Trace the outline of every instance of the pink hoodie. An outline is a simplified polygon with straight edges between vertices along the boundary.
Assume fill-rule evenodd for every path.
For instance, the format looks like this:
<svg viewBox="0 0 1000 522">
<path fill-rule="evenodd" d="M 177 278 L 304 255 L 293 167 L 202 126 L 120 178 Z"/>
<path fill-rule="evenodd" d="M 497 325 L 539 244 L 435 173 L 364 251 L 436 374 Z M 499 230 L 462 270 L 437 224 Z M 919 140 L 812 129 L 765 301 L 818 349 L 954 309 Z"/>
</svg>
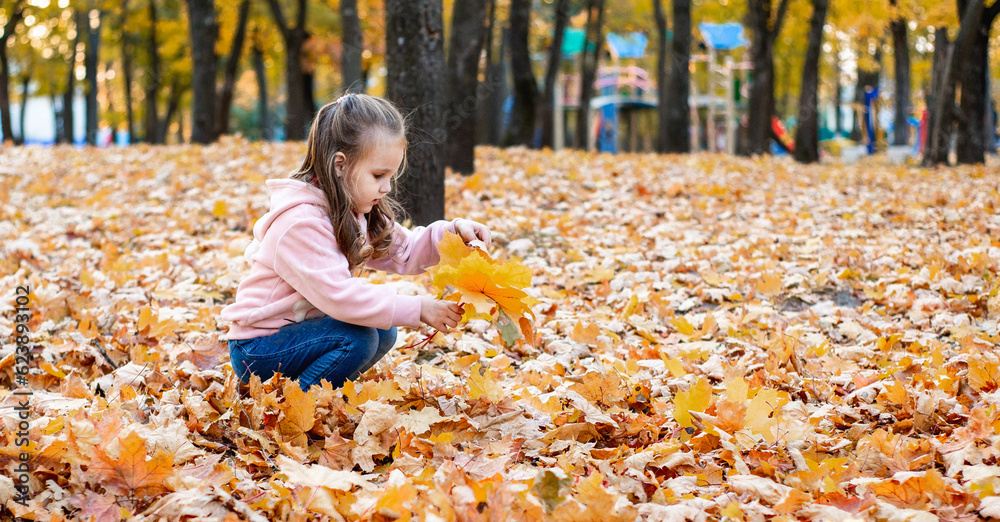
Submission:
<svg viewBox="0 0 1000 522">
<path fill-rule="evenodd" d="M 325 197 L 319 189 L 306 183 L 290 179 L 273 179 L 265 182 L 271 193 L 270 210 L 257 221 L 253 228 L 254 239 L 243 255 L 251 264 L 250 275 L 238 285 L 235 302 L 222 310 L 222 319 L 232 323 L 226 339 L 232 340 L 253 338 L 274 334 L 284 325 L 326 315 L 345 322 L 384 329 L 394 326 L 419 327 L 422 297 L 398 295 L 391 286 L 366 283 L 351 275 L 346 258 L 339 249 L 328 217 Z M 397 247 L 390 256 L 369 262 L 369 267 L 404 274 L 420 273 L 440 260 L 437 246 L 445 231 L 455 232 L 454 221 L 438 221 L 426 227 L 417 227 L 410 231 L 397 223 L 392 235 Z M 367 230 L 366 219 L 362 216 L 358 218 L 362 230 Z"/>
</svg>

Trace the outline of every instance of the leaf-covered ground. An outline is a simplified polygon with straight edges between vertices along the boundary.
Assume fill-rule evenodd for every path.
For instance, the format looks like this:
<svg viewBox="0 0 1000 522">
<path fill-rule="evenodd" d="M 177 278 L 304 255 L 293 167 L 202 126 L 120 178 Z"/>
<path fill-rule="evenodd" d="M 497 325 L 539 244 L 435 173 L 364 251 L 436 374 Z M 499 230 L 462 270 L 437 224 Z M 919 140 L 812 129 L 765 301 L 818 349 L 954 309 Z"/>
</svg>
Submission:
<svg viewBox="0 0 1000 522">
<path fill-rule="evenodd" d="M 533 271 L 534 343 L 506 349 L 485 321 L 474 321 L 422 348 L 399 348 L 362 378 L 340 389 L 314 387 L 307 395 L 285 377 L 240 388 L 230 369 L 219 314 L 248 268 L 242 256 L 252 222 L 265 210 L 264 179 L 283 176 L 298 164 L 303 146 L 230 140 L 218 145 L 119 149 L 5 148 L 0 166 L 0 340 L 0 519 L 14 515 L 33 519 L 374 520 L 618 520 L 789 519 L 968 520 L 1000 516 L 1000 411 L 998 407 L 1000 176 L 990 167 L 929 170 L 872 163 L 803 167 L 781 160 L 705 156 L 606 155 L 485 148 L 477 151 L 478 175 L 448 178 L 448 215 L 479 219 L 495 231 L 494 257 L 521 261 Z M 30 446 L 19 446 L 15 343 L 15 287 L 31 287 Z M 30 452 L 30 503 L 19 506 L 14 481 L 22 449 Z M 431 293 L 429 279 L 368 274 L 372 281 L 398 285 L 402 292 Z M 427 332 L 403 330 L 400 345 L 417 344 Z"/>
</svg>

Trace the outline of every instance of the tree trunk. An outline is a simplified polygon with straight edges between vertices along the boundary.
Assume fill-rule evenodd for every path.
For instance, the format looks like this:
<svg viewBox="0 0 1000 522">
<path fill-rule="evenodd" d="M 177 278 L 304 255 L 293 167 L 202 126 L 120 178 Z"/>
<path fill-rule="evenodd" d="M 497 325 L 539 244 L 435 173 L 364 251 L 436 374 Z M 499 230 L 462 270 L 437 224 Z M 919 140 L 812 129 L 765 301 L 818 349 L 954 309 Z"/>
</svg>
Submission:
<svg viewBox="0 0 1000 522">
<path fill-rule="evenodd" d="M 934 91 L 944 93 L 935 96 L 935 104 L 932 110 L 936 115 L 931 132 L 933 139 L 928 141 L 931 145 L 925 153 L 924 165 L 947 163 L 950 144 L 950 137 L 954 116 L 955 91 L 959 68 L 954 66 L 955 54 L 964 58 L 968 56 L 974 33 L 978 31 L 984 12 L 983 2 L 976 0 L 959 0 L 961 16 L 959 32 L 949 49 L 942 68 L 941 84 L 945 88 Z"/>
<path fill-rule="evenodd" d="M 499 98 L 499 79 L 498 67 L 494 64 L 494 31 L 496 15 L 496 0 L 487 0 L 487 22 L 484 45 L 485 51 L 485 72 L 484 79 L 477 87 L 477 96 L 482 96 L 486 101 L 485 105 L 481 104 L 477 110 L 477 143 L 494 145 L 498 143 L 499 138 L 497 128 L 499 119 L 497 106 L 502 103 Z"/>
<path fill-rule="evenodd" d="M 121 45 L 123 88 L 128 138 L 128 143 L 132 143 L 134 139 L 134 115 L 132 95 L 132 79 L 133 69 L 131 52 L 133 52 L 132 39 L 132 35 L 127 30 L 128 26 L 128 8 L 129 0 L 122 0 L 120 24 L 122 35 Z"/>
<path fill-rule="evenodd" d="M 174 118 L 180 103 L 180 99 L 183 93 L 179 76 L 175 74 L 171 80 L 167 109 L 164 117 L 158 124 L 157 134 L 160 143 L 165 143 L 171 120 Z M 177 141 L 183 142 L 183 135 L 180 131 L 178 135 L 182 138 Z"/>
<path fill-rule="evenodd" d="M 15 139 L 15 143 L 22 146 L 25 142 L 26 134 L 25 130 L 26 112 L 28 100 L 28 93 L 31 77 L 28 70 L 21 78 L 21 105 L 19 115 L 19 134 Z"/>
<path fill-rule="evenodd" d="M 750 154 L 763 154 L 769 152 L 769 142 L 772 135 L 771 119 L 775 112 L 773 51 L 776 38 L 779 33 L 787 11 L 788 0 L 781 0 L 775 18 L 773 26 L 769 22 L 772 17 L 772 0 L 749 0 L 747 18 L 752 37 L 750 53 L 753 66 L 753 80 L 750 88 L 748 123 L 748 140 L 746 152 Z"/>
<path fill-rule="evenodd" d="M 159 144 L 164 141 L 159 133 L 158 95 L 162 78 L 161 79 L 159 45 L 157 39 L 157 9 L 154 1 L 150 0 L 148 4 L 148 14 L 150 21 L 150 32 L 146 48 L 150 55 L 150 64 L 146 73 L 148 77 L 145 86 L 144 132 L 146 141 L 151 144 Z"/>
<path fill-rule="evenodd" d="M 7 45 L 9 37 L 13 35 L 15 27 L 23 19 L 24 0 L 18 0 L 13 7 L 12 14 L 3 27 L 3 32 L 0 36 L 0 121 L 0 131 L 2 135 L 3 142 L 14 141 L 11 119 L 9 82 L 9 60 L 7 52 Z"/>
<path fill-rule="evenodd" d="M 255 41 L 252 50 L 253 64 L 257 83 L 259 99 L 258 101 L 259 123 L 261 130 L 261 138 L 265 140 L 272 140 L 271 124 L 268 107 L 268 98 L 267 81 L 263 53 L 255 37 Z"/>
<path fill-rule="evenodd" d="M 603 30 L 604 0 L 588 0 L 587 8 L 588 12 L 585 45 L 582 53 L 583 59 L 581 78 L 581 91 L 575 136 L 577 148 L 585 150 L 589 147 L 590 125 L 590 102 L 594 94 L 594 84 L 603 42 Z M 587 51 L 590 44 L 594 45 L 593 52 Z"/>
<path fill-rule="evenodd" d="M 818 132 L 818 99 L 819 65 L 824 26 L 828 8 L 829 0 L 813 0 L 813 12 L 810 22 L 810 30 L 803 72 L 798 114 L 798 124 L 796 133 L 794 157 L 799 163 L 814 163 L 819 161 Z"/>
<path fill-rule="evenodd" d="M 911 104 L 910 75 L 910 61 L 906 19 L 898 18 L 891 22 L 890 31 L 893 39 L 895 84 L 895 112 L 893 145 L 902 146 L 908 145 L 910 136 L 908 119 Z M 897 0 L 892 0 L 891 4 L 896 5 Z"/>
<path fill-rule="evenodd" d="M 834 109 L 835 124 L 834 128 L 836 137 L 841 138 L 843 131 L 843 116 L 841 104 L 842 104 L 843 89 L 841 81 L 841 73 L 840 62 L 835 46 L 834 57 L 834 73 L 835 89 L 834 100 L 835 98 Z"/>
<path fill-rule="evenodd" d="M 386 0 L 386 50 L 387 74 L 386 97 L 404 111 L 409 113 L 407 167 L 397 187 L 397 197 L 415 225 L 425 225 L 444 218 L 444 141 L 447 137 L 442 96 L 445 65 L 441 0 Z"/>
<path fill-rule="evenodd" d="M 340 0 L 340 9 L 343 38 L 342 44 L 341 67 L 341 73 L 343 81 L 343 92 L 363 93 L 366 89 L 362 77 L 363 33 L 360 24 L 357 5 L 357 0 Z"/>
<path fill-rule="evenodd" d="M 667 23 L 663 8 L 660 0 L 653 0 L 654 14 L 656 25 L 658 47 L 656 72 L 658 95 L 657 115 L 658 119 L 658 128 L 656 146 L 656 151 L 662 153 L 669 149 L 668 138 L 670 130 L 669 115 L 669 108 L 670 98 L 668 94 L 669 76 L 667 65 L 668 54 L 672 54 L 668 48 L 667 31 Z"/>
<path fill-rule="evenodd" d="M 541 131 L 541 147 L 553 148 L 555 139 L 554 132 L 554 118 L 564 116 L 554 114 L 556 90 L 556 85 L 559 80 L 559 71 L 561 64 L 563 42 L 565 29 L 568 23 L 570 5 L 569 0 L 558 0 L 555 4 L 555 23 L 553 39 L 550 48 L 546 68 L 544 94 L 540 105 L 539 116 Z"/>
<path fill-rule="evenodd" d="M 667 143 L 666 152 L 679 153 L 690 152 L 690 110 L 689 106 L 690 82 L 689 62 L 690 58 L 691 34 L 691 5 L 690 0 L 673 0 L 674 27 L 673 40 L 672 64 L 667 101 L 668 106 L 667 113 Z"/>
<path fill-rule="evenodd" d="M 216 137 L 229 133 L 229 122 L 236 76 L 243 50 L 250 7 L 250 0 L 242 0 L 239 7 L 237 25 L 225 66 L 224 79 L 218 95 L 218 115 L 216 119 L 217 124 Z"/>
<path fill-rule="evenodd" d="M 935 134 L 934 128 L 938 127 L 937 120 L 941 115 L 934 110 L 939 96 L 949 97 L 954 100 L 954 92 L 945 92 L 946 86 L 944 80 L 947 57 L 953 44 L 949 39 L 946 27 L 942 26 L 935 29 L 934 53 L 933 55 L 931 85 L 926 94 L 926 103 L 928 110 L 924 147 L 924 162 L 934 164 L 947 162 L 947 153 L 943 158 L 935 157 L 931 160 L 930 151 L 935 148 L 935 141 L 940 137 Z M 950 139 L 951 128 L 950 124 L 943 127 L 945 136 L 941 136 L 946 142 L 943 146 L 944 150 L 948 150 Z"/>
<path fill-rule="evenodd" d="M 69 51 L 66 89 L 63 93 L 62 128 L 63 132 L 63 141 L 71 145 L 75 144 L 75 120 L 74 113 L 76 52 L 82 39 L 83 30 L 77 25 L 76 35 L 72 47 Z M 79 13 L 71 13 L 75 23 L 79 24 L 80 18 Z"/>
<path fill-rule="evenodd" d="M 85 55 L 85 68 L 88 87 L 86 101 L 86 142 L 90 145 L 95 145 L 98 125 L 98 84 L 97 71 L 100 41 L 100 26 L 103 13 L 97 9 L 97 20 L 96 24 L 91 24 L 86 15 L 83 19 L 87 21 L 88 39 Z"/>
<path fill-rule="evenodd" d="M 218 38 L 218 25 L 216 19 L 215 0 L 187 0 L 188 14 L 192 59 L 192 91 L 193 89 L 191 143 L 209 144 L 217 139 L 218 123 L 216 83 L 218 60 L 215 49 Z"/>
<path fill-rule="evenodd" d="M 512 0 L 510 8 L 511 65 L 514 87 L 514 99 L 510 117 L 510 123 L 504 139 L 504 145 L 533 145 L 538 95 L 537 83 L 531 69 L 530 51 L 528 45 L 530 22 L 530 14 L 531 0 Z"/>
<path fill-rule="evenodd" d="M 989 65 L 989 34 L 994 20 L 1000 7 L 1000 3 L 995 2 L 984 13 L 977 29 L 972 32 L 968 54 L 963 54 L 960 76 L 961 86 L 960 117 L 958 126 L 957 145 L 957 163 L 962 164 L 985 164 L 987 142 L 993 134 L 993 129 L 988 127 L 990 105 L 987 85 Z"/>
<path fill-rule="evenodd" d="M 477 89 L 480 57 L 485 33 L 486 0 L 466 0 L 454 3 L 447 69 L 448 102 L 446 106 L 447 150 L 447 163 L 454 171 L 471 175 L 474 171 L 474 152 L 476 133 L 476 119 L 477 111 L 483 101 L 480 97 Z"/>
<path fill-rule="evenodd" d="M 278 0 L 268 0 L 273 15 L 281 33 L 286 47 L 286 88 L 287 92 L 285 134 L 287 140 L 303 140 L 306 136 L 306 128 L 312 117 L 311 111 L 302 95 L 306 89 L 306 80 L 304 76 L 303 63 L 304 43 L 309 38 L 305 26 L 307 11 L 307 0 L 297 0 L 298 8 L 296 25 L 292 26 L 287 23 Z"/>
</svg>

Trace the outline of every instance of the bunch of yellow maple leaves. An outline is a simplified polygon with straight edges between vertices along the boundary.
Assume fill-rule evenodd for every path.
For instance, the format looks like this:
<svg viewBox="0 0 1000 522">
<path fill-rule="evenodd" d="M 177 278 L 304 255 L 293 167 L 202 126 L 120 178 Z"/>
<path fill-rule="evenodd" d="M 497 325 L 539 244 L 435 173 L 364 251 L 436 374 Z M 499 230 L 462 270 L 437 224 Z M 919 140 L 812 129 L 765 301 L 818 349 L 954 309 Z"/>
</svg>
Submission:
<svg viewBox="0 0 1000 522">
<path fill-rule="evenodd" d="M 1000 518 L 999 300 L 998 177 L 992 168 L 920 169 L 877 162 L 803 167 L 775 158 L 595 154 L 480 148 L 475 176 L 447 178 L 448 212 L 486 222 L 496 234 L 493 256 L 448 237 L 442 246 L 442 261 L 429 275 L 413 279 L 370 273 L 368 280 L 464 302 L 467 323 L 417 349 L 422 332 L 404 332 L 398 349 L 356 382 L 303 390 L 281 375 L 243 388 L 232 375 L 218 317 L 247 268 L 242 255 L 254 219 L 265 211 L 264 179 L 287 175 L 304 152 L 301 144 L 252 143 L 228 138 L 218 145 L 97 149 L 6 148 L 0 175 L 0 384 L 0 516 L 44 520 L 472 520 L 506 518 L 517 520 L 952 520 Z M 16 285 L 31 286 L 30 502 L 17 504 L 13 467 L 19 460 L 12 299 Z"/>
</svg>

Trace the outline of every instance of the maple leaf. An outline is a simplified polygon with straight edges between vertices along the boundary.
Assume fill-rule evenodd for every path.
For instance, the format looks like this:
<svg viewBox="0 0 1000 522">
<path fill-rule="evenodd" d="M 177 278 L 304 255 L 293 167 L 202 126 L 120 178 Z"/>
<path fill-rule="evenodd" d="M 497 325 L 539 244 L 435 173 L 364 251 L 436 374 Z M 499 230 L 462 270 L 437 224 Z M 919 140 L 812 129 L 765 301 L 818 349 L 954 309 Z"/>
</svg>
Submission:
<svg viewBox="0 0 1000 522">
<path fill-rule="evenodd" d="M 307 392 L 303 391 L 297 382 L 292 380 L 284 380 L 284 394 L 285 400 L 282 404 L 282 416 L 278 422 L 279 431 L 295 445 L 305 447 L 308 443 L 308 433 L 313 427 L 316 422 L 315 415 L 315 399 L 311 390 Z"/>
<path fill-rule="evenodd" d="M 532 271 L 516 262 L 504 262 L 493 259 L 483 250 L 466 245 L 458 234 L 447 232 L 437 246 L 441 255 L 439 263 L 426 271 L 432 276 L 432 285 L 440 292 L 453 291 L 444 298 L 456 301 L 465 306 L 463 321 L 478 318 L 492 321 L 497 324 L 507 345 L 512 345 L 516 338 L 512 338 L 512 328 L 530 343 L 530 338 L 520 320 L 527 317 L 535 318 L 531 307 L 539 302 L 522 290 L 531 285 Z"/>
<path fill-rule="evenodd" d="M 702 377 L 687 390 L 678 392 L 674 398 L 674 417 L 680 426 L 685 427 L 693 427 L 691 412 L 703 412 L 709 406 L 712 396 L 712 389 L 711 385 L 706 378 Z"/>
<path fill-rule="evenodd" d="M 104 448 L 94 448 L 94 454 L 88 470 L 106 490 L 114 494 L 142 497 L 153 496 L 167 491 L 166 482 L 175 472 L 172 455 L 160 450 L 150 457 L 145 439 L 133 430 L 126 435 L 117 437 L 117 456 L 110 456 Z"/>
<path fill-rule="evenodd" d="M 74 517 L 81 520 L 88 520 L 94 522 L 118 522 L 123 520 L 128 513 L 125 509 L 118 505 L 115 498 L 112 496 L 99 494 L 88 490 L 69 498 L 68 502 L 79 510 L 73 513 Z"/>
</svg>

